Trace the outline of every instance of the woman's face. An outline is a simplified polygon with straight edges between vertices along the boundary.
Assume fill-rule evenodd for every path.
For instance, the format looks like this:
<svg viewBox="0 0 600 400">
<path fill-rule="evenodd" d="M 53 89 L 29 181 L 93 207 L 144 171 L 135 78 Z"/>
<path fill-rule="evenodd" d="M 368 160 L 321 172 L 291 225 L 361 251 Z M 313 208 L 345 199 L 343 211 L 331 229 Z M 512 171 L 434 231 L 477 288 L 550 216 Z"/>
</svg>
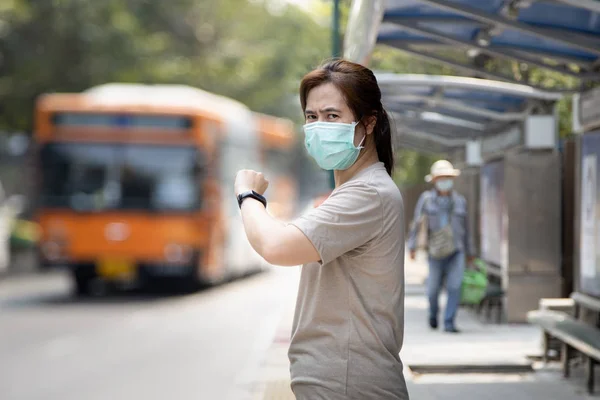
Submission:
<svg viewBox="0 0 600 400">
<path fill-rule="evenodd" d="M 318 122 L 327 122 L 344 123 L 349 124 L 357 121 L 352 111 L 347 104 L 341 92 L 331 83 L 327 83 L 316 87 L 308 93 L 306 102 L 305 117 L 306 123 Z M 355 129 L 354 145 L 356 146 L 365 138 L 365 128 L 362 124 L 358 124 Z"/>
<path fill-rule="evenodd" d="M 355 122 L 355 118 L 351 110 L 346 103 L 341 92 L 331 83 L 326 83 L 313 89 L 308 93 L 305 114 L 306 123 L 310 123 L 318 121 L 323 122 L 350 123 Z"/>
</svg>

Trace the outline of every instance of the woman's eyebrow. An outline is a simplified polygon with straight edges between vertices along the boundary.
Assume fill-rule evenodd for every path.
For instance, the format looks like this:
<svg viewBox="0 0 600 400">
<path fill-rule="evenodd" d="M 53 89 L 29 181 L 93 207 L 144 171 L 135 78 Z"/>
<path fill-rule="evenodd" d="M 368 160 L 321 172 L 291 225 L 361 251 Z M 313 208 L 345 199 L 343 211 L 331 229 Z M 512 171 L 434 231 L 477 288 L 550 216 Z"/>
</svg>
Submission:
<svg viewBox="0 0 600 400">
<path fill-rule="evenodd" d="M 327 108 L 320 109 L 319 111 L 320 113 L 331 112 L 335 112 L 340 113 L 342 112 L 338 109 L 334 107 L 325 107 Z M 310 109 L 306 109 L 305 112 L 305 114 L 315 114 L 315 112 L 314 111 Z"/>
<path fill-rule="evenodd" d="M 334 107 L 325 107 L 327 108 L 320 109 L 319 112 L 322 113 L 330 112 L 341 113 L 341 110 L 338 109 Z M 305 115 L 312 114 L 316 114 L 313 110 L 309 109 L 306 109 L 304 112 Z"/>
</svg>

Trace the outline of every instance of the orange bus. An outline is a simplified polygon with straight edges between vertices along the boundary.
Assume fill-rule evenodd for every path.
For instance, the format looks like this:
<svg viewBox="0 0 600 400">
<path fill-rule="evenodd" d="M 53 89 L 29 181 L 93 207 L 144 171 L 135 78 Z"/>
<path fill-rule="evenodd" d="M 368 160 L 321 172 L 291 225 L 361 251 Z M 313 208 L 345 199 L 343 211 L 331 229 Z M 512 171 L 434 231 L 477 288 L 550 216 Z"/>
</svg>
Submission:
<svg viewBox="0 0 600 400">
<path fill-rule="evenodd" d="M 100 285 L 111 283 L 126 286 L 176 281 L 188 288 L 219 282 L 263 268 L 262 261 L 247 242 L 233 188 L 235 173 L 242 168 L 262 168 L 269 159 L 268 150 L 274 147 L 286 153 L 295 139 L 291 122 L 253 113 L 241 103 L 188 86 L 172 85 L 106 84 L 75 94 L 45 94 L 38 99 L 35 115 L 35 139 L 38 146 L 41 179 L 39 196 L 38 219 L 42 232 L 39 251 L 39 262 L 42 267 L 66 267 L 71 272 L 77 295 L 88 295 Z"/>
<path fill-rule="evenodd" d="M 289 220 L 293 218 L 296 207 L 297 191 L 297 183 L 293 173 L 295 160 L 293 152 L 294 143 L 293 138 L 294 126 L 292 122 L 288 120 L 257 113 L 255 115 L 258 122 L 258 128 L 261 139 L 261 161 L 262 171 L 268 179 L 270 184 L 266 194 L 269 201 L 268 206 L 270 214 L 281 220 Z"/>
</svg>

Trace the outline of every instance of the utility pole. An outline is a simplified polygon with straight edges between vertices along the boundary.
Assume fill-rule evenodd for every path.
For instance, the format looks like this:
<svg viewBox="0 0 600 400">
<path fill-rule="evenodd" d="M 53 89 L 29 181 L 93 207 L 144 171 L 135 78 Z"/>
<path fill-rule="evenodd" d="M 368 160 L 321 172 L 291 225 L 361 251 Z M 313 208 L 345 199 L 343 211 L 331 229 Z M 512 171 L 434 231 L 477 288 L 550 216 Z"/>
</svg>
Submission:
<svg viewBox="0 0 600 400">
<path fill-rule="evenodd" d="M 341 57 L 340 32 L 340 0 L 333 0 L 332 26 L 332 57 L 335 58 Z M 330 186 L 333 190 L 335 187 L 335 183 L 334 172 L 330 170 Z"/>
<path fill-rule="evenodd" d="M 333 14 L 332 27 L 332 54 L 333 58 L 341 56 L 340 33 L 340 0 L 333 0 L 333 11 L 332 16 Z"/>
</svg>

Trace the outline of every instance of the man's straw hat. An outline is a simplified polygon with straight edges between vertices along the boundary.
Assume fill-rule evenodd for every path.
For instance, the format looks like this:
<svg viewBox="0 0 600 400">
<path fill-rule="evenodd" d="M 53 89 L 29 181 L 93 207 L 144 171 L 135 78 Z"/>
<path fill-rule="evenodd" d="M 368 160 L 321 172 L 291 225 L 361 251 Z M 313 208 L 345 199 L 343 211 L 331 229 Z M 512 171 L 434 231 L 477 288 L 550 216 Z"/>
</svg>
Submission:
<svg viewBox="0 0 600 400">
<path fill-rule="evenodd" d="M 438 177 L 456 177 L 460 175 L 460 170 L 454 168 L 450 162 L 446 160 L 439 160 L 434 163 L 431 167 L 430 173 L 425 178 L 425 182 L 430 182 L 434 179 Z"/>
</svg>

